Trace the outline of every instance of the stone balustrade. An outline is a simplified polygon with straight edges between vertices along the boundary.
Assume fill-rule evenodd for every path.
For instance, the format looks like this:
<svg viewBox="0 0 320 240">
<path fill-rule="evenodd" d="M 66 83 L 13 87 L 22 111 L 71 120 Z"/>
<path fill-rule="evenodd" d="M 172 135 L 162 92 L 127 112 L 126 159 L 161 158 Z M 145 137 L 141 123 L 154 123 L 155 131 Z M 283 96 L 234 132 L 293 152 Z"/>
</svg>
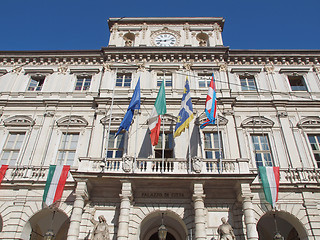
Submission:
<svg viewBox="0 0 320 240">
<path fill-rule="evenodd" d="M 116 173 L 154 174 L 220 174 L 237 174 L 258 173 L 257 169 L 249 169 L 249 163 L 248 159 L 223 159 L 221 162 L 214 159 L 192 159 L 192 171 L 188 170 L 189 163 L 184 159 L 175 159 L 171 158 L 162 160 L 163 159 L 138 159 L 134 162 L 133 158 L 119 159 L 108 159 L 105 161 L 101 158 L 80 158 L 79 165 L 78 167 L 72 167 L 72 170 L 76 170 L 80 172 L 93 172 Z M 9 167 L 4 177 L 3 182 L 16 180 L 17 181 L 46 181 L 49 168 L 48 166 L 39 167 L 35 166 L 20 166 L 18 167 Z M 320 169 L 284 168 L 280 170 L 280 184 L 305 183 L 320 183 Z M 67 181 L 72 180 L 71 174 Z M 222 172 L 220 167 L 220 166 L 222 166 Z"/>
</svg>

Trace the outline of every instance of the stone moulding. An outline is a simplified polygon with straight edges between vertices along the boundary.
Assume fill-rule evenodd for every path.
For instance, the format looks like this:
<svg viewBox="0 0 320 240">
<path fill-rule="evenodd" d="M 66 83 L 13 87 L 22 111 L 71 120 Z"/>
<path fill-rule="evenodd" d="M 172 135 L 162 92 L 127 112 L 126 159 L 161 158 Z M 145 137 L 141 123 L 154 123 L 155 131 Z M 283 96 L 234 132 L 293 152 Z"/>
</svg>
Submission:
<svg viewBox="0 0 320 240">
<path fill-rule="evenodd" d="M 60 127 L 86 127 L 88 124 L 87 120 L 80 116 L 72 115 L 68 116 L 66 116 L 61 118 L 57 120 L 57 126 Z"/>
<path fill-rule="evenodd" d="M 31 117 L 24 115 L 17 115 L 8 118 L 4 120 L 4 124 L 7 128 L 8 126 L 13 127 L 26 127 L 33 126 L 35 123 L 35 119 L 34 121 Z"/>
</svg>

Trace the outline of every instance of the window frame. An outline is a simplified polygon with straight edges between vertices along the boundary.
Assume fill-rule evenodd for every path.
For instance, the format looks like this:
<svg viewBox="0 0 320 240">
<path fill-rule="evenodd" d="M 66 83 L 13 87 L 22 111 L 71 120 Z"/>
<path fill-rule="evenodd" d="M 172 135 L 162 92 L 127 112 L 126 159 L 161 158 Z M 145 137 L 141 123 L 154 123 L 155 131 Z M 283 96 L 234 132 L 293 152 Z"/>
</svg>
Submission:
<svg viewBox="0 0 320 240">
<path fill-rule="evenodd" d="M 303 74 L 298 74 L 294 73 L 296 74 L 292 74 L 285 76 L 287 77 L 287 81 L 291 91 L 294 92 L 309 92 L 306 79 Z M 304 89 L 293 89 L 293 87 L 298 87 L 300 86 L 296 85 L 293 86 L 291 81 L 298 81 L 296 80 L 301 80 L 303 84 Z M 295 78 L 297 79 L 294 79 Z"/>
<path fill-rule="evenodd" d="M 173 134 L 174 135 L 172 131 L 164 131 L 165 137 L 165 143 L 164 154 L 164 158 L 174 158 L 175 154 L 174 153 L 174 149 L 175 145 L 174 140 Z M 154 158 L 159 159 L 163 158 L 162 157 L 162 138 L 163 132 L 161 131 L 159 135 L 159 137 L 158 144 L 154 146 Z M 167 142 L 169 146 L 167 147 Z M 171 148 L 170 146 L 171 144 L 172 146 Z M 167 156 L 170 155 L 169 157 Z M 159 156 L 161 157 L 156 157 Z M 168 143 L 167 141 L 168 139 Z"/>
<path fill-rule="evenodd" d="M 42 91 L 42 89 L 44 85 L 46 79 L 46 75 L 38 74 L 40 75 L 31 75 L 30 78 L 27 89 L 28 92 L 35 92 Z M 34 86 L 31 86 L 31 84 L 33 84 L 34 82 Z"/>
<path fill-rule="evenodd" d="M 73 166 L 75 165 L 75 161 L 77 157 L 77 152 L 79 144 L 80 135 L 81 135 L 80 131 L 61 131 L 61 134 L 57 151 L 56 160 L 57 161 L 55 161 L 57 165 L 68 165 Z M 61 144 L 63 143 L 64 136 L 68 136 L 66 135 L 78 135 L 78 137 L 76 145 L 74 149 L 72 148 L 66 148 L 65 144 L 63 148 L 62 148 Z M 68 157 L 71 152 L 75 153 L 71 164 L 68 163 Z M 63 155 L 62 162 L 60 158 L 60 153 L 62 153 Z M 73 142 L 71 141 L 70 141 L 69 145 Z M 63 153 L 69 153 L 66 155 Z"/>
<path fill-rule="evenodd" d="M 256 76 L 255 74 L 245 73 L 243 74 L 239 74 L 238 76 L 240 84 L 241 90 L 241 91 L 256 92 L 258 91 L 257 81 L 256 80 Z M 250 84 L 248 80 L 253 80 L 252 82 L 254 83 L 254 88 L 250 86 Z M 243 83 L 243 80 L 245 80 L 245 85 L 241 84 Z M 251 78 L 252 76 L 252 79 Z"/>
<path fill-rule="evenodd" d="M 306 133 L 308 141 L 308 144 L 311 150 L 312 156 L 313 154 L 313 159 L 315 163 L 315 166 L 318 168 L 320 168 L 320 137 L 320 133 Z M 316 140 L 317 145 L 318 143 L 318 149 L 314 150 L 312 146 L 312 142 L 311 144 L 310 139 L 309 137 L 311 136 L 318 136 L 319 139 L 315 138 Z M 318 154 L 319 155 L 319 159 L 317 160 L 316 154 Z"/>
<path fill-rule="evenodd" d="M 81 92 L 90 91 L 92 80 L 92 75 L 84 74 L 79 74 L 81 75 L 76 75 L 76 79 L 74 89 L 74 91 Z M 77 88 L 79 88 L 78 84 L 80 81 L 81 80 L 82 80 L 80 89 Z M 86 86 L 87 81 L 87 80 L 91 80 L 89 82 L 89 86 Z"/>
<path fill-rule="evenodd" d="M 170 71 L 170 73 L 166 73 L 158 72 L 156 74 L 157 81 L 156 82 L 156 87 L 160 87 L 163 80 L 165 80 L 164 83 L 165 88 L 173 88 L 173 75 Z M 168 83 L 170 84 L 167 84 Z"/>
<path fill-rule="evenodd" d="M 254 132 L 253 132 L 249 134 L 252 148 L 253 158 L 255 160 L 255 164 L 257 168 L 260 166 L 273 166 L 275 165 L 275 161 L 273 153 L 273 147 L 270 140 L 269 135 L 268 133 Z M 269 149 L 267 150 L 258 150 L 256 149 L 254 141 L 253 136 L 263 137 L 267 137 L 266 138 L 268 145 L 267 145 Z M 264 164 L 268 161 L 266 160 L 264 155 L 260 155 L 263 157 L 261 157 L 262 161 L 257 161 L 257 152 L 260 154 L 264 154 L 268 153 L 270 157 L 270 159 L 269 163 L 271 163 L 271 165 L 269 164 Z M 257 164 L 260 162 L 262 162 L 262 164 Z M 259 144 L 260 148 L 262 145 Z M 261 144 L 261 139 L 260 142 Z"/>
<path fill-rule="evenodd" d="M 203 144 L 204 158 L 209 160 L 210 159 L 215 160 L 220 159 L 224 159 L 225 157 L 223 144 L 222 133 L 220 129 L 219 131 L 219 135 L 217 129 L 216 131 L 204 131 L 202 132 L 203 136 Z M 206 135 L 207 135 L 210 134 L 210 138 L 211 148 L 206 147 Z M 218 144 L 217 142 L 218 146 L 214 146 L 215 144 L 215 135 L 216 137 L 220 136 L 220 149 L 219 146 L 219 141 Z M 212 155 L 212 158 L 208 158 L 207 156 L 207 152 L 211 152 L 211 155 L 214 151 L 214 155 Z M 215 157 L 218 156 L 215 154 L 219 154 L 220 156 L 220 158 Z"/>
<path fill-rule="evenodd" d="M 125 131 L 124 130 L 119 133 L 117 137 L 113 137 L 113 145 L 111 148 L 110 143 L 110 136 L 115 136 L 115 135 L 117 132 L 117 130 L 110 130 L 109 134 L 109 138 L 107 139 L 108 143 L 108 148 L 107 150 L 105 145 L 105 157 L 106 155 L 108 159 L 122 158 L 124 156 L 125 150 L 126 139 L 127 135 Z M 117 156 L 117 152 L 122 152 L 121 155 L 122 156 Z M 119 141 L 119 136 L 122 136 L 120 142 Z M 109 156 L 109 152 L 113 152 L 110 154 L 113 156 Z M 122 148 L 120 148 L 121 144 L 122 146 Z M 119 146 L 118 145 L 119 142 Z"/>
<path fill-rule="evenodd" d="M 132 84 L 133 78 L 133 73 L 131 72 L 117 72 L 116 75 L 116 80 L 115 87 L 120 88 L 126 88 L 130 89 Z M 126 82 L 126 78 L 127 79 L 131 80 L 129 82 L 129 86 L 128 84 L 127 86 L 128 82 Z M 122 76 L 120 79 L 119 75 L 123 75 Z M 130 76 L 127 78 L 125 77 Z M 120 81 L 121 79 L 121 83 Z"/>
<path fill-rule="evenodd" d="M 212 73 L 208 73 L 204 72 L 202 73 L 198 73 L 198 88 L 201 89 L 207 89 L 209 88 L 212 77 Z M 200 86 L 200 82 L 204 82 L 204 86 Z"/>
<path fill-rule="evenodd" d="M 25 144 L 27 132 L 26 130 L 8 130 L 8 132 L 6 140 L 4 142 L 1 152 L 0 165 L 4 165 L 15 166 L 17 165 L 19 158 L 20 160 L 21 150 L 23 150 L 25 148 Z M 23 132 L 23 136 L 24 135 L 19 149 L 16 148 L 8 148 L 7 145 L 9 141 L 10 136 L 11 136 L 14 134 L 16 134 L 20 136 Z M 3 156 L 5 153 L 6 152 L 10 153 L 6 163 L 3 162 Z M 13 153 L 17 153 L 17 156 L 15 160 L 14 164 L 11 164 L 12 158 Z M 14 147 L 17 142 L 17 139 L 15 139 L 14 143 Z"/>
</svg>

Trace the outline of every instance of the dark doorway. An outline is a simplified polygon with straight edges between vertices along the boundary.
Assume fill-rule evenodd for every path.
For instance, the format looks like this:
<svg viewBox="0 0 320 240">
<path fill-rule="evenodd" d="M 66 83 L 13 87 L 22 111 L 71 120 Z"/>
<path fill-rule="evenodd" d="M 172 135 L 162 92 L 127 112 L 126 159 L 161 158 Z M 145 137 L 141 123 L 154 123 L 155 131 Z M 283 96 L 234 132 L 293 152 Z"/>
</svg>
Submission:
<svg viewBox="0 0 320 240">
<path fill-rule="evenodd" d="M 158 232 L 154 233 L 149 239 L 150 240 L 159 240 L 158 236 Z M 176 240 L 174 236 L 168 232 L 166 238 L 166 240 Z"/>
</svg>

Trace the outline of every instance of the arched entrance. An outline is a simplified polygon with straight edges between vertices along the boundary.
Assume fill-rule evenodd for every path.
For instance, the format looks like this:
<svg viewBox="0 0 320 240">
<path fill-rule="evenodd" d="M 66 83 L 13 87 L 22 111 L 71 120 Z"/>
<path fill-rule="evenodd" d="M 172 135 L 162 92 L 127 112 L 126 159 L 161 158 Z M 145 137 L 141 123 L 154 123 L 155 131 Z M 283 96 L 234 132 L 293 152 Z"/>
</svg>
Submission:
<svg viewBox="0 0 320 240">
<path fill-rule="evenodd" d="M 296 217 L 290 214 L 285 212 L 278 211 L 276 212 L 269 212 L 262 216 L 259 221 L 257 225 L 257 229 L 259 236 L 259 240 L 268 240 L 273 238 L 276 232 L 274 214 L 275 214 L 277 226 L 278 230 L 283 237 L 287 240 L 303 240 L 308 239 L 306 232 L 301 223 Z"/>
<path fill-rule="evenodd" d="M 64 213 L 62 211 L 58 210 L 53 211 L 52 209 L 44 209 L 32 216 L 26 224 L 22 232 L 21 239 L 25 240 L 29 239 L 36 240 L 42 240 L 44 236 L 48 230 L 52 230 L 54 234 L 56 240 L 62 240 L 67 238 L 67 234 L 69 227 L 70 222 L 68 216 Z"/>
<path fill-rule="evenodd" d="M 158 230 L 162 222 L 162 215 L 163 217 L 163 222 L 166 227 L 168 231 L 166 240 L 185 240 L 187 237 L 187 229 L 185 224 L 181 218 L 175 213 L 171 211 L 158 211 L 151 213 L 145 217 L 140 226 L 140 240 L 158 240 Z"/>
</svg>

